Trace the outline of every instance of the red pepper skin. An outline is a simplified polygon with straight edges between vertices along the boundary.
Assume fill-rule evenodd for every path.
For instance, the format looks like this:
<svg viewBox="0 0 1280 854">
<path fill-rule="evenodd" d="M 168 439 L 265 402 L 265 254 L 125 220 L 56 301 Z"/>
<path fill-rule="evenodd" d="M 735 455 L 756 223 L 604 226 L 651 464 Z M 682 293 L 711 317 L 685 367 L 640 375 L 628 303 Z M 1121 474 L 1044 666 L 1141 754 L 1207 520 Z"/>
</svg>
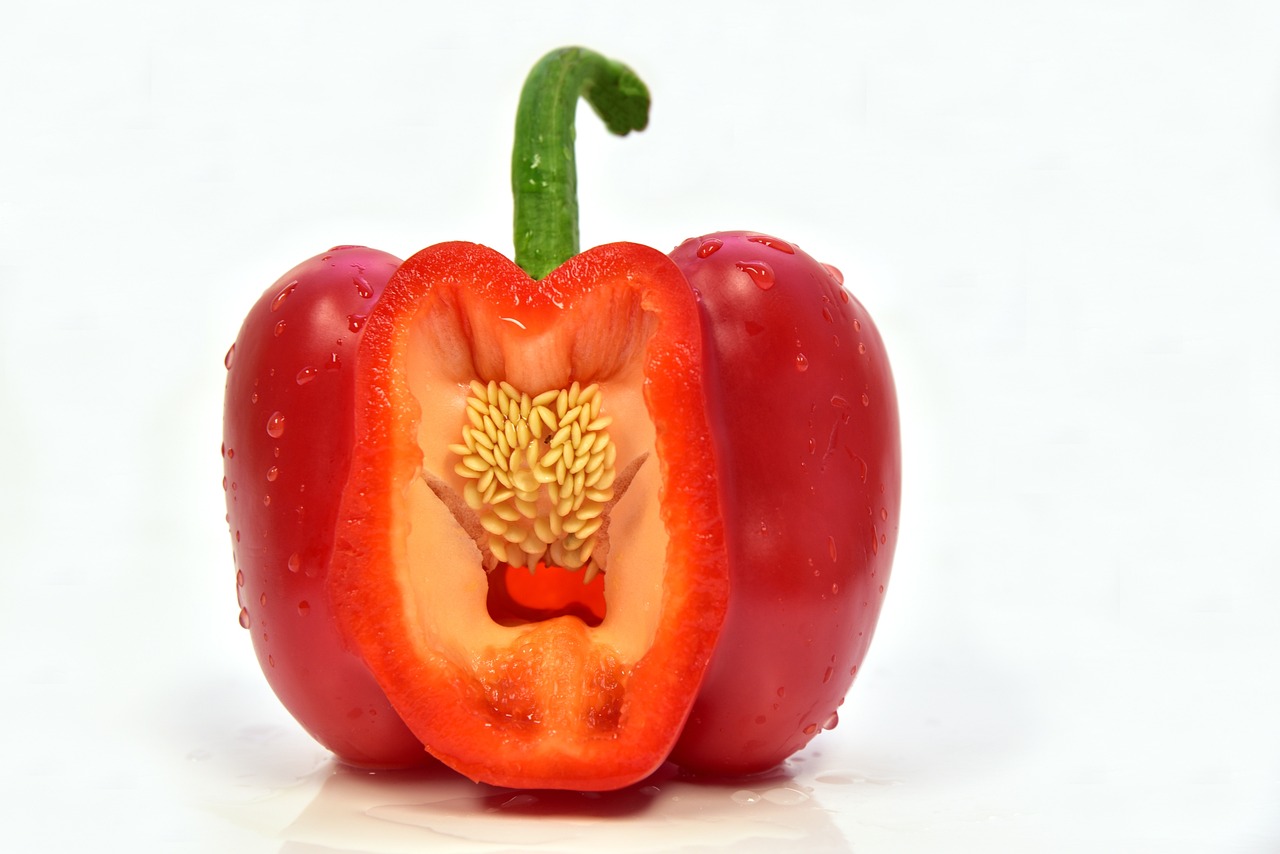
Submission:
<svg viewBox="0 0 1280 854">
<path fill-rule="evenodd" d="M 842 287 L 839 274 L 783 241 L 749 232 L 729 232 L 688 240 L 671 255 L 698 296 L 706 354 L 705 385 L 717 452 L 719 484 L 731 575 L 729 609 L 711 666 L 672 759 L 688 769 L 715 774 L 742 774 L 768 769 L 805 746 L 816 733 L 831 726 L 867 650 L 879 614 L 898 534 L 901 468 L 896 393 L 884 345 L 865 308 Z"/>
<path fill-rule="evenodd" d="M 324 586 L 333 549 L 334 526 L 353 446 L 354 364 L 365 321 L 400 261 L 389 254 L 362 247 L 337 247 L 297 265 L 266 291 L 251 309 L 227 358 L 223 456 L 228 519 L 232 534 L 242 625 L 249 629 L 261 667 L 280 701 L 319 742 L 350 764 L 369 767 L 405 767 L 426 761 L 422 748 L 398 717 L 361 659 L 343 645 Z"/>
</svg>

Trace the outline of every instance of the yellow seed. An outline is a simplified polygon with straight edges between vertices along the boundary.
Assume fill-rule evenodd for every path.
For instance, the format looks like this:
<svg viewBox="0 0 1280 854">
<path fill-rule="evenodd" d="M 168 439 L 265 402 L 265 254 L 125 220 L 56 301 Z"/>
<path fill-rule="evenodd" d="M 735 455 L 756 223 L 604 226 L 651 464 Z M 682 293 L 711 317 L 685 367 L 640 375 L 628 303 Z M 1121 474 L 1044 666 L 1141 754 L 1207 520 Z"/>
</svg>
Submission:
<svg viewBox="0 0 1280 854">
<path fill-rule="evenodd" d="M 585 468 L 588 473 L 596 473 L 602 471 L 604 463 L 604 452 L 600 451 L 591 455 Z"/>
<path fill-rule="evenodd" d="M 529 445 L 532 439 L 532 435 L 526 421 L 522 420 L 515 425 L 515 430 L 516 438 L 511 444 L 515 447 L 523 448 Z"/>
<path fill-rule="evenodd" d="M 467 406 L 471 409 L 482 415 L 487 413 L 488 406 L 486 402 L 476 397 L 471 397 L 467 399 Z"/>
<path fill-rule="evenodd" d="M 562 458 L 555 463 L 556 482 L 562 486 L 564 486 L 566 481 L 567 469 Z"/>
<path fill-rule="evenodd" d="M 578 402 L 584 404 L 593 401 L 597 396 L 600 386 L 596 383 L 592 383 L 581 391 L 578 397 Z"/>
<path fill-rule="evenodd" d="M 520 419 L 526 419 L 529 417 L 531 409 L 531 401 L 528 395 L 523 393 L 520 395 L 519 406 Z"/>
<path fill-rule="evenodd" d="M 491 440 L 496 441 L 497 435 L 497 428 L 493 421 L 486 415 L 482 420 L 483 430 Z"/>
<path fill-rule="evenodd" d="M 482 528 L 495 536 L 502 536 L 508 527 L 506 522 L 492 513 L 487 512 L 480 515 L 480 521 Z"/>
<path fill-rule="evenodd" d="M 575 492 L 573 503 L 571 509 L 572 515 L 577 515 L 577 513 L 585 501 L 585 495 L 581 492 Z"/>
<path fill-rule="evenodd" d="M 576 451 L 577 448 L 581 445 L 582 439 L 582 433 L 581 428 L 578 422 L 574 421 L 571 425 L 571 441 Z"/>
<path fill-rule="evenodd" d="M 567 390 L 561 389 L 558 393 L 556 399 L 556 407 L 557 421 L 568 409 L 568 394 Z"/>
<path fill-rule="evenodd" d="M 458 456 L 466 456 L 472 452 L 473 449 L 464 444 L 451 444 L 446 447 L 450 452 Z"/>
<path fill-rule="evenodd" d="M 565 517 L 569 517 L 573 509 L 573 503 L 574 497 L 572 493 L 562 492 L 560 499 L 555 509 L 558 516 Z M 568 524 L 568 519 L 565 520 L 561 528 L 567 530 L 564 526 Z"/>
<path fill-rule="evenodd" d="M 547 517 L 550 529 L 553 536 L 553 543 L 557 541 L 564 533 L 562 528 L 563 520 L 560 516 L 552 511 Z"/>
<path fill-rule="evenodd" d="M 584 525 L 586 520 L 576 516 L 565 518 L 562 528 L 567 533 L 577 533 Z"/>
<path fill-rule="evenodd" d="M 607 489 L 612 486 L 616 475 L 616 471 L 609 467 L 604 467 L 599 470 L 601 474 L 593 486 L 599 489 Z"/>
<path fill-rule="evenodd" d="M 497 402 L 498 387 L 496 381 L 490 380 L 486 387 L 486 399 L 489 404 L 493 404 Z"/>
<path fill-rule="evenodd" d="M 535 564 L 545 551 L 545 546 L 539 538 L 534 530 L 531 528 L 526 531 L 526 536 L 520 545 L 521 549 L 531 558 L 530 563 Z"/>
<path fill-rule="evenodd" d="M 557 446 L 549 451 L 541 457 L 538 463 L 539 467 L 544 468 L 548 468 L 554 465 L 556 461 L 562 458 L 562 453 Z"/>
<path fill-rule="evenodd" d="M 504 471 L 509 471 L 510 466 L 508 460 L 508 458 L 500 454 L 495 454 L 495 462 L 500 469 Z"/>
<path fill-rule="evenodd" d="M 482 429 L 471 429 L 468 433 L 475 445 L 480 445 L 491 449 L 494 447 L 494 443 Z"/>
<path fill-rule="evenodd" d="M 481 497 L 486 504 L 493 504 L 493 498 L 499 490 L 500 485 L 495 479 L 490 479 L 488 486 L 481 490 Z"/>
<path fill-rule="evenodd" d="M 473 395 L 477 398 L 485 397 L 487 393 L 485 385 L 474 379 L 470 381 L 469 386 Z"/>
<path fill-rule="evenodd" d="M 612 500 L 614 493 L 612 488 L 605 489 L 589 488 L 584 489 L 584 494 L 589 500 L 604 503 Z"/>
<path fill-rule="evenodd" d="M 582 528 L 579 529 L 578 536 L 585 539 L 593 536 L 599 529 L 602 525 L 604 520 L 602 516 L 598 516 L 586 521 Z M 593 539 L 589 542 L 594 545 L 595 540 Z"/>
<path fill-rule="evenodd" d="M 500 469 L 490 469 L 493 473 L 496 479 L 504 486 L 508 488 L 513 488 L 513 485 L 508 474 L 504 471 Z"/>
<path fill-rule="evenodd" d="M 585 501 L 575 513 L 576 517 L 585 521 L 591 519 L 598 517 L 602 514 L 603 507 L 600 503 L 593 501 Z"/>
<path fill-rule="evenodd" d="M 557 537 L 552 530 L 550 520 L 546 517 L 537 517 L 534 521 L 533 525 L 535 534 L 540 541 L 545 544 L 549 544 L 555 541 Z"/>
<path fill-rule="evenodd" d="M 597 395 L 592 399 L 590 408 L 591 414 L 591 418 L 594 422 L 599 416 L 602 405 L 602 397 Z"/>
<path fill-rule="evenodd" d="M 537 439 L 541 439 L 544 432 L 540 409 L 536 408 L 532 408 L 527 418 L 528 428 L 531 434 Z"/>
<path fill-rule="evenodd" d="M 567 405 L 571 408 L 576 406 L 579 400 L 581 389 L 579 382 L 574 381 L 568 391 L 567 400 Z"/>
<path fill-rule="evenodd" d="M 463 497 L 466 504 L 473 510 L 478 511 L 483 505 L 482 496 L 474 480 L 469 480 L 465 485 L 463 491 Z"/>
<path fill-rule="evenodd" d="M 514 522 L 520 519 L 521 515 L 517 509 L 510 503 L 500 502 L 494 502 L 492 509 L 494 515 L 507 522 Z"/>
<path fill-rule="evenodd" d="M 550 447 L 554 449 L 559 447 L 569 441 L 571 437 L 571 427 L 566 426 L 557 430 L 550 443 Z"/>
<path fill-rule="evenodd" d="M 590 422 L 592 420 L 589 406 L 583 406 L 577 422 L 581 430 L 586 431 Z"/>
<path fill-rule="evenodd" d="M 550 389 L 537 395 L 531 400 L 531 404 L 536 407 L 543 407 L 547 406 L 557 399 L 559 393 L 559 389 Z"/>
<path fill-rule="evenodd" d="M 576 474 L 584 470 L 589 461 L 589 456 L 581 455 L 575 458 L 569 469 L 569 473 Z"/>
<path fill-rule="evenodd" d="M 542 422 L 547 430 L 554 429 L 558 424 L 558 419 L 554 412 L 549 408 L 545 406 L 541 406 L 536 409 Z"/>
<path fill-rule="evenodd" d="M 523 445 L 519 441 L 519 436 L 516 423 L 509 420 L 504 426 L 503 434 L 510 448 L 520 447 Z"/>
<path fill-rule="evenodd" d="M 512 477 L 512 481 L 515 488 L 523 492 L 530 493 L 537 491 L 539 484 L 533 473 L 527 469 L 521 469 L 513 472 Z"/>
<path fill-rule="evenodd" d="M 597 438 L 598 434 L 589 432 L 582 435 L 580 441 L 575 443 L 576 454 L 581 457 L 586 457 L 590 455 Z"/>
<path fill-rule="evenodd" d="M 489 489 L 494 479 L 494 469 L 490 469 L 481 474 L 477 485 L 480 491 L 483 493 Z"/>
<path fill-rule="evenodd" d="M 567 410 L 566 412 L 561 415 L 558 423 L 562 426 L 564 426 L 572 422 L 576 422 L 583 409 L 579 406 Z"/>
<path fill-rule="evenodd" d="M 488 500 L 492 505 L 497 505 L 513 497 L 515 493 L 512 490 L 506 489 L 496 490 Z"/>
<path fill-rule="evenodd" d="M 463 438 L 470 452 L 473 451 L 476 446 L 476 440 L 474 437 L 474 432 L 464 428 L 464 433 Z"/>
<path fill-rule="evenodd" d="M 502 535 L 509 543 L 516 544 L 522 542 L 525 536 L 523 526 L 517 525 L 510 525 L 503 531 Z"/>
<path fill-rule="evenodd" d="M 584 488 L 590 488 L 596 487 L 598 483 L 603 477 L 605 471 L 602 456 L 595 468 L 593 468 L 590 462 L 584 471 L 586 476 L 584 479 Z"/>
<path fill-rule="evenodd" d="M 508 556 L 505 561 L 511 566 L 517 568 L 525 566 L 526 557 L 522 551 L 517 548 L 510 548 L 506 550 Z"/>
<path fill-rule="evenodd" d="M 574 493 L 580 497 L 582 495 L 585 485 L 585 474 L 579 470 L 574 476 Z"/>
<path fill-rule="evenodd" d="M 567 468 L 572 465 L 574 458 L 574 451 L 573 447 L 569 442 L 561 446 L 562 450 L 562 456 L 564 464 Z"/>
<path fill-rule="evenodd" d="M 545 466 L 539 466 L 533 469 L 535 479 L 541 484 L 546 485 L 557 483 L 556 475 L 554 470 Z"/>
<path fill-rule="evenodd" d="M 609 442 L 606 447 L 605 463 L 605 467 L 612 468 L 616 462 L 617 450 L 616 446 Z"/>
<path fill-rule="evenodd" d="M 536 502 L 517 498 L 515 502 L 516 507 L 522 515 L 527 519 L 533 520 L 538 518 L 538 508 Z"/>
<path fill-rule="evenodd" d="M 468 455 L 462 458 L 462 464 L 468 468 L 478 472 L 483 472 L 489 469 L 492 463 L 478 454 Z M 477 451 L 483 450 L 478 447 Z"/>
<path fill-rule="evenodd" d="M 599 566 L 596 562 L 592 561 L 588 563 L 583 575 L 583 581 L 584 585 L 590 583 L 600 570 Z"/>
<path fill-rule="evenodd" d="M 587 429 L 591 431 L 597 431 L 605 429 L 612 424 L 613 420 L 611 416 L 606 415 L 604 416 L 596 417 L 587 425 Z"/>
<path fill-rule="evenodd" d="M 594 550 L 597 541 L 593 538 L 589 538 L 579 550 L 579 555 L 585 564 L 590 558 Z M 582 536 L 582 532 L 580 531 L 578 536 Z"/>
<path fill-rule="evenodd" d="M 481 414 L 474 409 L 469 407 L 466 411 L 467 416 L 469 420 L 476 429 L 484 429 L 484 424 Z"/>
<path fill-rule="evenodd" d="M 506 417 L 500 409 L 495 405 L 491 404 L 487 409 L 487 413 L 489 417 L 495 425 L 504 424 L 506 420 Z"/>
<path fill-rule="evenodd" d="M 511 445 L 507 440 L 506 436 L 503 432 L 499 432 L 496 444 L 496 452 L 504 456 L 509 456 L 511 452 Z"/>
<path fill-rule="evenodd" d="M 508 559 L 508 553 L 506 540 L 496 536 L 489 539 L 489 548 L 491 552 L 499 561 L 506 562 Z"/>
<path fill-rule="evenodd" d="M 521 395 L 511 384 L 505 381 L 499 382 L 499 388 L 511 399 L 520 400 Z"/>
<path fill-rule="evenodd" d="M 487 466 L 491 466 L 495 464 L 494 455 L 493 450 L 480 445 L 476 450 L 476 455 L 485 462 Z M 470 456 L 464 457 L 464 462 L 475 457 Z"/>
</svg>

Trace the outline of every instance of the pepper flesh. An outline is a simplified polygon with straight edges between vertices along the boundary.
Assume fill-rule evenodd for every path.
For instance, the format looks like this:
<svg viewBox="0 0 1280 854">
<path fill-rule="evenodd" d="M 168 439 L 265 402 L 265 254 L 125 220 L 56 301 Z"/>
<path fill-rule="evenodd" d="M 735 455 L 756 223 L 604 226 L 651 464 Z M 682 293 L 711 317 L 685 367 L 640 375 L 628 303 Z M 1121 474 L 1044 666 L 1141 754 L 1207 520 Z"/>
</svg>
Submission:
<svg viewBox="0 0 1280 854">
<path fill-rule="evenodd" d="M 654 249 L 625 244 L 600 247 L 576 256 L 538 283 L 497 252 L 471 244 L 451 243 L 429 248 L 407 261 L 393 277 L 370 320 L 357 365 L 355 430 L 361 437 L 341 509 L 330 591 L 344 636 L 371 669 L 405 723 L 431 753 L 468 777 L 499 785 L 594 790 L 615 788 L 643 779 L 665 761 L 693 702 L 716 641 L 729 591 L 710 434 L 702 404 L 699 321 L 693 296 L 672 263 Z M 462 493 L 468 479 L 458 474 L 453 450 L 473 383 L 506 382 L 515 389 L 597 385 L 612 417 L 618 460 L 643 460 L 610 518 L 611 557 L 604 578 L 607 613 L 596 629 L 569 613 L 521 625 L 503 625 L 486 611 L 485 556 L 432 479 Z"/>
</svg>

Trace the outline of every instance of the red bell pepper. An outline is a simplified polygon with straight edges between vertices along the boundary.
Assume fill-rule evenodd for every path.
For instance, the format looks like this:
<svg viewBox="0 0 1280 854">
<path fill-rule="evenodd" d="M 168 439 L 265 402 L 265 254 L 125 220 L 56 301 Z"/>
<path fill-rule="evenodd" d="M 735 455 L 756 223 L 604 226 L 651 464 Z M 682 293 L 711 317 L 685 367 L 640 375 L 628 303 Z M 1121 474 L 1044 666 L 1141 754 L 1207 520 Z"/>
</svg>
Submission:
<svg viewBox="0 0 1280 854">
<path fill-rule="evenodd" d="M 900 470 L 895 394 L 883 345 L 864 309 L 841 286 L 838 274 L 782 240 L 743 231 L 689 240 L 670 256 L 630 243 L 578 251 L 573 147 L 573 106 L 581 94 L 618 135 L 645 127 L 649 93 L 629 69 L 580 48 L 552 52 L 533 70 L 522 95 L 513 165 L 517 262 L 476 244 L 445 242 L 404 261 L 367 249 L 340 247 L 298 266 L 267 291 L 251 311 L 228 357 L 224 459 L 241 613 L 270 684 L 303 726 L 344 761 L 368 767 L 404 767 L 435 757 L 473 779 L 510 786 L 608 790 L 637 782 L 670 758 L 693 772 L 724 774 L 767 770 L 830 726 L 871 640 L 896 540 Z"/>
</svg>

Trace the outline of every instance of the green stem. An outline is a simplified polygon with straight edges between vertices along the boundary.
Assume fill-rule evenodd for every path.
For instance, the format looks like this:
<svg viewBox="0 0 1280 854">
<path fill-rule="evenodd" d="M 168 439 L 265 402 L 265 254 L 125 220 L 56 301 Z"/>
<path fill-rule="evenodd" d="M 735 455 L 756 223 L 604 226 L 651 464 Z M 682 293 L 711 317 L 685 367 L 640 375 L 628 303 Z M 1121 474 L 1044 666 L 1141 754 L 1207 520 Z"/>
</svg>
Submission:
<svg viewBox="0 0 1280 854">
<path fill-rule="evenodd" d="M 512 162 L 515 260 L 533 279 L 540 279 L 579 251 L 579 228 L 574 143 L 577 100 L 584 97 L 612 133 L 622 136 L 633 130 L 643 130 L 648 121 L 649 95 L 644 83 L 625 66 L 584 48 L 570 47 L 553 51 L 542 58 L 529 74 L 522 91 L 517 114 Z"/>
</svg>

